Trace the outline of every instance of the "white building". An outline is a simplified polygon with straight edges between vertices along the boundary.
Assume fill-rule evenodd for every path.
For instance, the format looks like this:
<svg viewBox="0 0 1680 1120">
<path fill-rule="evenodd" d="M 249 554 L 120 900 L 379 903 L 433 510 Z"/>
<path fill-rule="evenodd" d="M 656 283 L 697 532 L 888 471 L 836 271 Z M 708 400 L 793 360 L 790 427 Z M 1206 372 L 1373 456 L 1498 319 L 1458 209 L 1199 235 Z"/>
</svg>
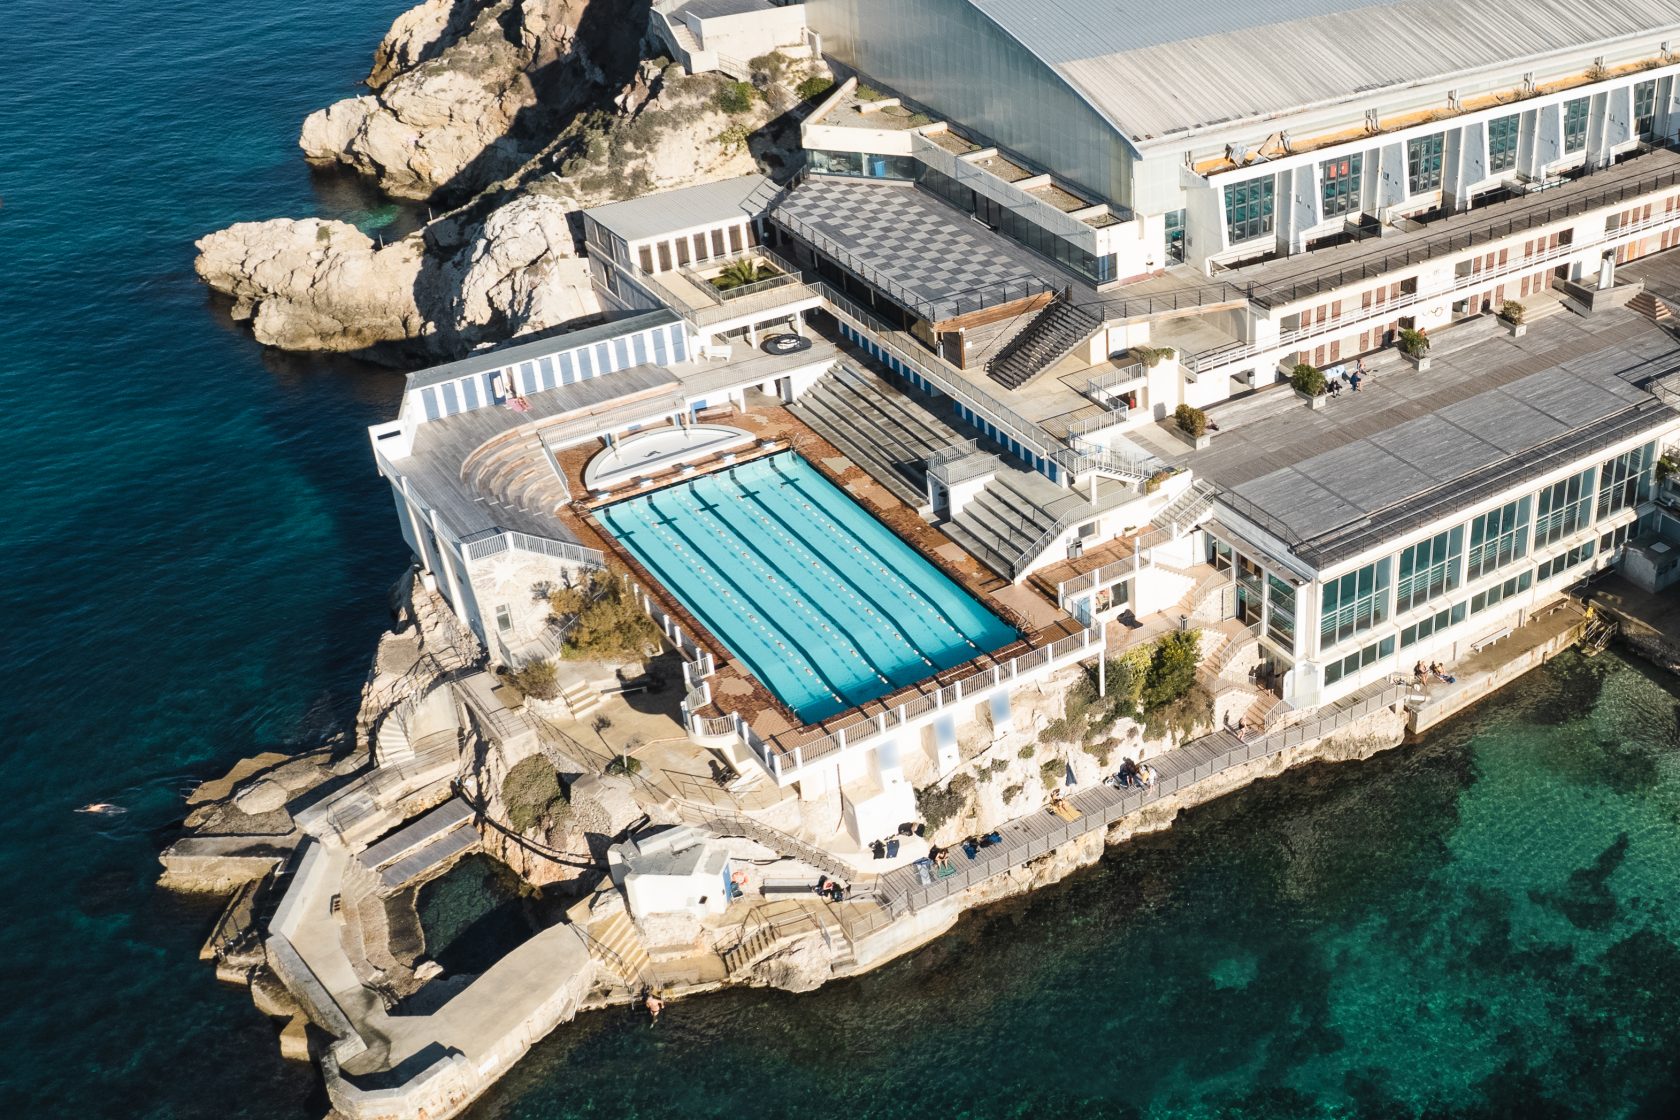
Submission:
<svg viewBox="0 0 1680 1120">
<path fill-rule="evenodd" d="M 684 913 L 700 918 L 725 912 L 730 898 L 732 868 L 727 844 L 691 826 L 676 826 L 648 832 L 614 845 L 608 851 L 608 868 L 613 881 L 624 893 L 631 916 L 638 918 L 661 914 Z"/>
</svg>

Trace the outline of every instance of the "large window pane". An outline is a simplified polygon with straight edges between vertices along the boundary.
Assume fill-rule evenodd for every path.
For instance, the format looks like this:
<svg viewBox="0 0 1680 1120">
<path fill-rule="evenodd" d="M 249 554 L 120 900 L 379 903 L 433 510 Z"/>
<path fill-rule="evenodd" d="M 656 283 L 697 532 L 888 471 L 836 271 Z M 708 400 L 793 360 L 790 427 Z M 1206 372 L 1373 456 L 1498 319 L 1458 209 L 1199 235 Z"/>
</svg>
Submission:
<svg viewBox="0 0 1680 1120">
<path fill-rule="evenodd" d="M 1633 89 L 1633 101 L 1636 135 L 1643 140 L 1652 140 L 1654 133 L 1657 82 L 1653 80 L 1636 83 Z"/>
<path fill-rule="evenodd" d="M 1322 218 L 1326 220 L 1359 211 L 1361 206 L 1362 154 L 1353 154 L 1342 158 L 1326 161 L 1321 164 L 1322 180 Z"/>
<path fill-rule="evenodd" d="M 1408 144 L 1408 181 L 1410 193 L 1415 195 L 1437 190 L 1441 187 L 1444 144 L 1443 134 L 1411 140 Z"/>
<path fill-rule="evenodd" d="M 1456 527 L 1403 550 L 1400 554 L 1396 612 L 1403 613 L 1459 586 L 1458 575 L 1463 549 L 1464 532 L 1462 527 Z"/>
<path fill-rule="evenodd" d="M 1391 572 L 1391 559 L 1385 558 L 1324 584 L 1321 597 L 1321 644 L 1327 646 L 1342 642 L 1386 620 L 1389 614 L 1388 596 Z"/>
<path fill-rule="evenodd" d="M 1594 468 L 1589 468 L 1579 474 L 1543 489 L 1537 497 L 1534 542 L 1534 548 L 1541 548 L 1586 527 L 1591 522 Z"/>
<path fill-rule="evenodd" d="M 1590 99 L 1582 97 L 1565 103 L 1563 113 L 1563 147 L 1565 153 L 1572 153 L 1584 150 L 1586 144 Z"/>
<path fill-rule="evenodd" d="M 1233 245 L 1272 233 L 1274 225 L 1275 181 L 1271 176 L 1227 186 L 1225 192 L 1228 238 L 1229 243 Z"/>
<path fill-rule="evenodd" d="M 1531 500 L 1525 497 L 1473 519 L 1470 528 L 1468 578 L 1472 580 L 1498 570 L 1508 564 L 1527 555 Z"/>
<path fill-rule="evenodd" d="M 1515 167 L 1517 158 L 1520 122 L 1520 114 L 1514 114 L 1509 116 L 1490 121 L 1488 125 L 1488 169 L 1491 174 L 1510 170 Z"/>
</svg>

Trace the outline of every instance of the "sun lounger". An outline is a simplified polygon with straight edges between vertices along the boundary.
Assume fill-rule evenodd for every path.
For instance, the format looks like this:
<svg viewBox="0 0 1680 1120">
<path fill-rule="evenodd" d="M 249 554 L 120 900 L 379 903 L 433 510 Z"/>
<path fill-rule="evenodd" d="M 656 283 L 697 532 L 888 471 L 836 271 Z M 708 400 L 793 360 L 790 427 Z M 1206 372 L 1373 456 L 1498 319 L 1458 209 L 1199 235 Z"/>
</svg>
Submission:
<svg viewBox="0 0 1680 1120">
<path fill-rule="evenodd" d="M 931 859 L 925 857 L 916 860 L 913 864 L 920 883 L 924 885 L 930 885 L 933 881 L 933 863 Z"/>
<path fill-rule="evenodd" d="M 1051 811 L 1065 821 L 1073 822 L 1081 818 L 1081 812 L 1065 801 L 1050 805 Z"/>
</svg>

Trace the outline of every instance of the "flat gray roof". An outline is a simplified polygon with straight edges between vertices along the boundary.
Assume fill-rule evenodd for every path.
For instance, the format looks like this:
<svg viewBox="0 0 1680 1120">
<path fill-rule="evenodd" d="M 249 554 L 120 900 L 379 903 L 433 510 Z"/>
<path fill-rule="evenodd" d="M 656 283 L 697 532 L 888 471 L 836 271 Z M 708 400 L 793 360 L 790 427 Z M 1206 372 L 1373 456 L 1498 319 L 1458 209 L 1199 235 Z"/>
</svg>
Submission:
<svg viewBox="0 0 1680 1120">
<path fill-rule="evenodd" d="M 584 211 L 586 216 L 628 242 L 634 242 L 696 227 L 758 216 L 763 213 L 779 189 L 774 182 L 761 174 L 745 176 L 646 195 L 635 199 L 598 206 Z"/>
<path fill-rule="evenodd" d="M 577 330 L 552 331 L 530 337 L 524 341 L 478 351 L 462 359 L 410 373 L 405 386 L 409 391 L 450 381 L 463 376 L 500 369 L 506 366 L 606 340 L 649 328 L 679 321 L 680 316 L 662 308 L 617 318 Z"/>
<path fill-rule="evenodd" d="M 1621 0 L 1591 4 L 1568 0 L 1228 0 L 1212 3 L 1162 3 L 1157 0 L 968 0 L 1056 72 L 1126 135 L 1141 141 L 1232 120 L 1269 117 L 1306 106 L 1358 97 L 1370 103 L 1373 93 L 1649 32 L 1680 28 L 1680 11 L 1671 0 Z"/>
<path fill-rule="evenodd" d="M 1021 298 L 1033 292 L 1064 287 L 1070 282 L 1056 267 L 935 196 L 915 187 L 814 174 L 775 207 L 772 217 L 871 284 L 932 322 Z"/>
<path fill-rule="evenodd" d="M 1501 332 L 1455 352 L 1439 353 L 1426 373 L 1415 372 L 1394 353 L 1380 356 L 1373 381 L 1356 394 L 1345 392 L 1315 413 L 1284 387 L 1209 410 L 1220 430 L 1207 450 L 1177 457 L 1222 490 L 1220 502 L 1281 538 L 1303 560 L 1321 569 L 1488 497 L 1592 449 L 1680 418 L 1640 384 L 1654 377 L 1680 370 L 1680 347 L 1666 332 L 1632 312 L 1617 309 L 1583 319 L 1563 312 L 1534 323 L 1524 339 L 1512 339 Z M 1453 333 L 1445 330 L 1437 341 L 1438 350 L 1449 350 Z"/>
<path fill-rule="evenodd" d="M 693 16 L 700 19 L 718 18 L 769 10 L 773 6 L 769 0 L 688 0 L 670 14 L 677 16 Z"/>
</svg>

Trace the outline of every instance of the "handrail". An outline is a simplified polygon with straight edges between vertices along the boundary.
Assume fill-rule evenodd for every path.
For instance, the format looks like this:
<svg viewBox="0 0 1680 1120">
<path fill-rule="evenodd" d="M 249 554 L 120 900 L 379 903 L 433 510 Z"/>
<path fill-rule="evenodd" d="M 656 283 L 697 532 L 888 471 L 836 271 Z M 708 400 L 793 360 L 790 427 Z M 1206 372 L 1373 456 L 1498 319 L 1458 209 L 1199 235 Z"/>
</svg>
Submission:
<svg viewBox="0 0 1680 1120">
<path fill-rule="evenodd" d="M 605 557 L 601 551 L 571 542 L 566 542 L 519 531 L 493 527 L 461 538 L 461 542 L 467 561 L 477 561 L 512 549 L 576 562 L 594 569 L 606 568 Z"/>
</svg>

